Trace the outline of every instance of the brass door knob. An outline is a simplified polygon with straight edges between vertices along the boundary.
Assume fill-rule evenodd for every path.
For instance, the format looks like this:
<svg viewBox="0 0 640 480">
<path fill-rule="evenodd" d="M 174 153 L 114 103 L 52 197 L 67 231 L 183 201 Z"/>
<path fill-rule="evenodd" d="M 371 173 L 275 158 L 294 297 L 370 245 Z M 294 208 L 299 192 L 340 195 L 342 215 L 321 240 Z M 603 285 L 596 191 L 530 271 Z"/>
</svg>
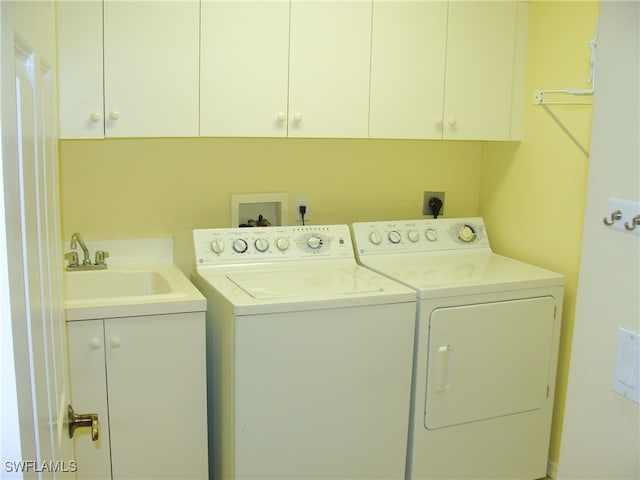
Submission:
<svg viewBox="0 0 640 480">
<path fill-rule="evenodd" d="M 91 431 L 92 441 L 97 441 L 99 437 L 99 423 L 97 414 L 76 414 L 70 404 L 68 407 L 68 415 L 69 437 L 73 438 L 76 429 L 83 427 L 90 427 Z"/>
</svg>

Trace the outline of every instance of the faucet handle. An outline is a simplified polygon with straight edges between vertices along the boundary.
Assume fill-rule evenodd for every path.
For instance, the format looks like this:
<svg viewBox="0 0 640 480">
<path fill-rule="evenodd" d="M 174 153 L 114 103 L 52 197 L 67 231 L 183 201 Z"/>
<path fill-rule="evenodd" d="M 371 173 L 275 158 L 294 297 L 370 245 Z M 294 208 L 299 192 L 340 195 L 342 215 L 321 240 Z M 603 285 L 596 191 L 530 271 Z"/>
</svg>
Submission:
<svg viewBox="0 0 640 480">
<path fill-rule="evenodd" d="M 79 260 L 78 253 L 74 251 L 70 251 L 72 252 L 65 253 L 64 258 L 69 261 L 68 267 L 77 267 L 79 264 Z"/>
<path fill-rule="evenodd" d="M 95 264 L 98 265 L 104 265 L 105 263 L 105 259 L 109 257 L 109 252 L 100 250 L 97 250 L 95 254 Z"/>
</svg>

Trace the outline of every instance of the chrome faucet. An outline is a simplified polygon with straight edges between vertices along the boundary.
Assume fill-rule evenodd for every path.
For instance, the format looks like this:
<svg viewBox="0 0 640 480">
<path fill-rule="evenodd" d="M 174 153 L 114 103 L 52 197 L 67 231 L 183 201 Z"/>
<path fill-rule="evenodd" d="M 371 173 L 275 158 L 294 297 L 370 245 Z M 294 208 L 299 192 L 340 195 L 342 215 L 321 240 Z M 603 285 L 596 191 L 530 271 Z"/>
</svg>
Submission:
<svg viewBox="0 0 640 480">
<path fill-rule="evenodd" d="M 104 259 L 109 257 L 109 253 L 101 250 L 96 251 L 96 258 L 95 263 L 91 263 L 89 251 L 85 243 L 80 234 L 76 232 L 71 236 L 70 247 L 73 251 L 67 253 L 63 256 L 70 262 L 65 269 L 69 271 L 78 270 L 83 270 L 106 269 L 107 265 Z M 78 243 L 83 251 L 83 259 L 82 264 L 79 263 L 78 256 L 76 251 Z"/>
<path fill-rule="evenodd" d="M 74 250 L 77 248 L 77 244 L 79 243 L 83 251 L 83 260 L 82 264 L 86 266 L 87 265 L 91 265 L 90 256 L 89 251 L 85 243 L 80 234 L 76 232 L 72 235 L 70 243 L 70 248 Z"/>
</svg>

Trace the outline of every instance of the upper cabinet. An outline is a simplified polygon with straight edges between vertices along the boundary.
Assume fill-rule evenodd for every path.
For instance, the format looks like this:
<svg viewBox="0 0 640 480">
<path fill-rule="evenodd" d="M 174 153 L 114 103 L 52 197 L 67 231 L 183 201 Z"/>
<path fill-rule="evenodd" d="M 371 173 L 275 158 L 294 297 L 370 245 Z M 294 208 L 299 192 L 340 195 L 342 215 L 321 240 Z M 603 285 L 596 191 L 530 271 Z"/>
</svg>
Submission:
<svg viewBox="0 0 640 480">
<path fill-rule="evenodd" d="M 103 56 L 102 1 L 85 1 L 77 2 L 62 0 L 56 3 L 57 13 L 58 84 L 59 136 L 63 138 L 104 138 Z"/>
<path fill-rule="evenodd" d="M 364 0 L 319 1 L 291 0 L 289 87 L 289 137 L 341 137 L 366 138 L 368 134 L 368 113 L 372 2 Z"/>
<path fill-rule="evenodd" d="M 200 132 L 201 136 L 239 136 L 282 137 L 287 135 L 288 56 L 289 52 L 289 0 L 254 1 L 204 0 L 201 5 Z"/>
<path fill-rule="evenodd" d="M 475 1 L 405 0 L 131 0 L 78 1 L 60 0 L 58 4 L 60 137 L 67 138 L 209 136 L 354 138 L 396 138 L 486 140 L 518 140 L 521 134 L 527 27 L 527 2 L 516 0 Z"/>
<path fill-rule="evenodd" d="M 524 60 L 526 53 L 527 20 L 526 3 L 519 1 L 483 1 L 479 2 L 449 1 L 443 124 L 443 138 L 471 140 L 517 140 L 521 135 L 522 112 L 524 97 Z"/>
<path fill-rule="evenodd" d="M 527 30 L 526 3 L 518 1 L 444 2 L 425 0 L 408 1 L 374 0 L 371 67 L 370 136 L 380 138 L 404 138 L 486 140 L 517 140 L 520 135 L 524 80 L 524 60 Z"/>
<path fill-rule="evenodd" d="M 225 0 L 203 0 L 201 12 L 201 92 L 200 133 L 204 136 L 279 136 L 302 137 L 368 137 L 368 100 L 371 29 L 371 1 L 282 0 L 241 2 Z"/>
<path fill-rule="evenodd" d="M 447 2 L 427 0 L 411 1 L 397 1 L 375 0 L 373 14 L 371 67 L 370 136 L 376 138 L 406 138 L 433 139 L 442 137 L 442 114 L 444 93 L 447 27 Z"/>
<path fill-rule="evenodd" d="M 200 4 L 198 0 L 169 1 L 119 1 L 115 0 L 76 2 L 62 0 L 58 5 L 60 136 L 66 138 L 197 136 L 199 103 L 199 14 Z"/>
</svg>

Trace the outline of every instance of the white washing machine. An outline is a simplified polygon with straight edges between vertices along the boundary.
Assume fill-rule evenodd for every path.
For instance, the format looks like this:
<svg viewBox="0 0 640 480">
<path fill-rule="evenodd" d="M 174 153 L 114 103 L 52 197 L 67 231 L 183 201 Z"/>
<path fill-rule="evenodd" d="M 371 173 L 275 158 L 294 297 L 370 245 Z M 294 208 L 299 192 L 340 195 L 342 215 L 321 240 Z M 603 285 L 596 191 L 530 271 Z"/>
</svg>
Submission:
<svg viewBox="0 0 640 480">
<path fill-rule="evenodd" d="M 562 308 L 564 279 L 562 275 L 492 253 L 483 220 L 479 218 L 396 221 L 353 224 L 353 233 L 359 263 L 415 289 L 417 304 L 410 427 L 406 479 L 534 479 L 546 476 Z"/>
<path fill-rule="evenodd" d="M 404 477 L 409 415 L 416 296 L 412 290 L 356 263 L 348 225 L 323 226 L 208 229 L 193 231 L 196 261 L 192 279 L 207 299 L 207 350 L 210 464 L 216 478 L 329 479 L 395 479 Z"/>
</svg>

